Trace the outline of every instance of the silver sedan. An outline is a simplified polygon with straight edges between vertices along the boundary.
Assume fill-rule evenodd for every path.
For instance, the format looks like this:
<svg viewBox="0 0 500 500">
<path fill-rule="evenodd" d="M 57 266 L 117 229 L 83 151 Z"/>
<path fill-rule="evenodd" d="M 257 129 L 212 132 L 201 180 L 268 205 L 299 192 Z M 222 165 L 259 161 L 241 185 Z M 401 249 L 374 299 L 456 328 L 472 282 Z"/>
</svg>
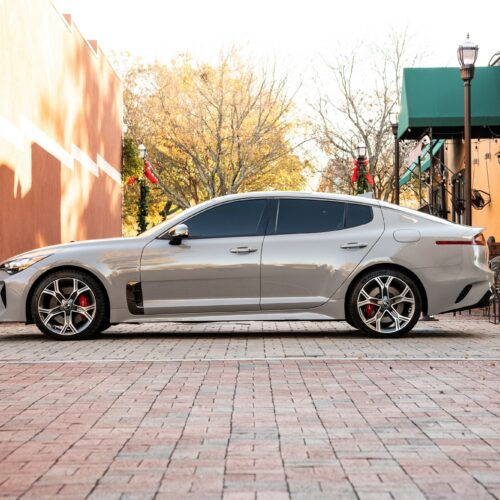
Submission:
<svg viewBox="0 0 500 500">
<path fill-rule="evenodd" d="M 489 299 L 492 274 L 487 267 L 487 249 L 481 229 L 454 224 L 438 218 L 376 200 L 338 195 L 283 192 L 269 192 L 227 196 L 199 204 L 135 238 L 118 238 L 70 243 L 42 248 L 19 255 L 0 264 L 0 321 L 18 321 L 36 324 L 43 333 L 55 339 L 78 339 L 91 337 L 113 324 L 127 322 L 253 320 L 343 320 L 367 334 L 400 335 L 410 331 L 423 313 L 430 315 L 484 305 Z"/>
</svg>

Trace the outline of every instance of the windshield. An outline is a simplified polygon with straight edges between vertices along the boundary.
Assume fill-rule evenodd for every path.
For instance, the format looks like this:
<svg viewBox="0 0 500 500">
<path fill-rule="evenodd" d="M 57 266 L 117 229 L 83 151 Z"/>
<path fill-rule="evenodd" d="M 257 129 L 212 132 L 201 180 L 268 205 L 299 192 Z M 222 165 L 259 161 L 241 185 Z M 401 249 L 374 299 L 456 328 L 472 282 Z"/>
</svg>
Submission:
<svg viewBox="0 0 500 500">
<path fill-rule="evenodd" d="M 137 236 L 148 236 L 160 231 L 163 226 L 167 227 L 174 218 L 182 216 L 182 215 L 188 211 L 185 209 L 183 210 L 177 211 L 171 214 L 161 223 L 148 229 L 139 235 Z"/>
</svg>

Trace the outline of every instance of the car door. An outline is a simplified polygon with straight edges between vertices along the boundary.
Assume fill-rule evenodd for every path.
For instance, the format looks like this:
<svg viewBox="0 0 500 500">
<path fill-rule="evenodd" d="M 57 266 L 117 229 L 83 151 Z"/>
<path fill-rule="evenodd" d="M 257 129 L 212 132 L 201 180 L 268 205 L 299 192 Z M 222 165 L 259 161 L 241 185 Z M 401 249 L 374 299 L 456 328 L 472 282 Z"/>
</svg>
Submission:
<svg viewBox="0 0 500 500">
<path fill-rule="evenodd" d="M 260 295 L 260 263 L 267 213 L 266 208 L 268 201 L 262 198 L 228 202 L 211 207 L 182 222 L 188 226 L 189 236 L 176 246 L 167 238 L 154 239 L 144 250 L 141 261 L 141 277 L 144 314 L 208 313 L 258 310 Z"/>
<path fill-rule="evenodd" d="M 262 253 L 261 282 L 261 309 L 268 310 L 313 308 L 324 303 L 329 299 L 361 261 L 381 235 L 384 227 L 381 212 L 378 206 L 320 199 L 296 198 L 282 198 L 274 202 L 277 204 L 273 217 L 269 222 Z"/>
</svg>

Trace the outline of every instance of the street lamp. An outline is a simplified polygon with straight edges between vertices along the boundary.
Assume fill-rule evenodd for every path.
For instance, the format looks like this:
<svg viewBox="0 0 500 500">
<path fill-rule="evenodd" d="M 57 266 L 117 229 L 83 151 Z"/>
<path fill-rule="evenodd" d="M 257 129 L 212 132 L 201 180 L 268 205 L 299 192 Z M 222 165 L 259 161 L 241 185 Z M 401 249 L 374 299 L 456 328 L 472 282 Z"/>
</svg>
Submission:
<svg viewBox="0 0 500 500">
<path fill-rule="evenodd" d="M 474 76 L 474 65 L 476 61 L 478 53 L 478 46 L 471 42 L 468 34 L 466 41 L 458 47 L 457 54 L 461 69 L 460 74 L 464 84 L 464 130 L 465 152 L 465 174 L 464 178 L 465 182 L 465 225 L 472 225 L 472 203 L 471 160 L 471 82 Z"/>
<path fill-rule="evenodd" d="M 138 217 L 139 235 L 147 229 L 147 220 L 148 210 L 147 203 L 148 187 L 146 183 L 146 179 L 144 177 L 144 171 L 139 179 L 140 193 L 139 205 L 138 212 Z M 138 145 L 139 156 L 145 163 L 147 152 L 147 147 L 143 144 Z"/>
<path fill-rule="evenodd" d="M 357 157 L 360 158 L 366 158 L 367 147 L 366 146 L 364 143 L 361 143 L 356 146 Z"/>
<path fill-rule="evenodd" d="M 389 115 L 392 132 L 394 136 L 394 175 L 393 173 L 394 181 L 394 203 L 398 205 L 400 204 L 400 188 L 399 184 L 400 168 L 400 154 L 398 136 L 397 138 L 398 130 L 399 112 L 400 110 L 398 105 L 394 106 Z"/>
</svg>

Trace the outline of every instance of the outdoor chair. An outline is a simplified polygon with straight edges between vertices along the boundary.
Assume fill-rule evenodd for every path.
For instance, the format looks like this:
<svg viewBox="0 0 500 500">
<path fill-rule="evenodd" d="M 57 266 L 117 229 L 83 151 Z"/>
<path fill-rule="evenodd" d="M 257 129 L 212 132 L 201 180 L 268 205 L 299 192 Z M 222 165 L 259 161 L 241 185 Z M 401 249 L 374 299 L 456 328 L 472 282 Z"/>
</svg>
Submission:
<svg viewBox="0 0 500 500">
<path fill-rule="evenodd" d="M 500 323 L 500 255 L 495 257 L 490 260 L 490 268 L 494 273 L 494 277 L 493 296 L 488 307 L 488 315 L 491 323 L 497 324 Z"/>
</svg>

